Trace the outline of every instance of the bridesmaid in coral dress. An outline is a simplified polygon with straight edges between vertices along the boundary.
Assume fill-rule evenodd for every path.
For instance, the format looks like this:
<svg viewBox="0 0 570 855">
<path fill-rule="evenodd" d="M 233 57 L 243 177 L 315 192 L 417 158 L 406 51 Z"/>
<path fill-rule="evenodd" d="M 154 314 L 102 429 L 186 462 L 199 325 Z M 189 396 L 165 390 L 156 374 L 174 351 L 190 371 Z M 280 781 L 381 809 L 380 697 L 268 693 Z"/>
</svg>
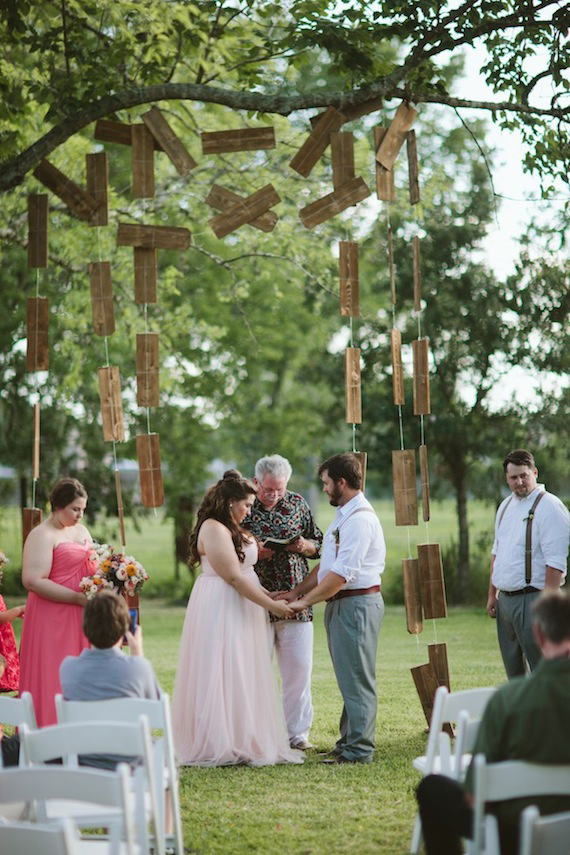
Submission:
<svg viewBox="0 0 570 855">
<path fill-rule="evenodd" d="M 23 584 L 29 592 L 20 646 L 20 692 L 31 691 L 38 725 L 43 726 L 56 723 L 54 695 L 60 692 L 59 668 L 65 656 L 77 656 L 90 645 L 82 630 L 82 618 L 86 597 L 79 589 L 80 580 L 91 573 L 91 560 L 92 541 L 87 528 L 80 523 L 87 504 L 87 494 L 82 484 L 74 478 L 64 478 L 57 482 L 50 495 L 52 511 L 49 517 L 29 533 L 24 546 L 22 573 Z"/>
</svg>

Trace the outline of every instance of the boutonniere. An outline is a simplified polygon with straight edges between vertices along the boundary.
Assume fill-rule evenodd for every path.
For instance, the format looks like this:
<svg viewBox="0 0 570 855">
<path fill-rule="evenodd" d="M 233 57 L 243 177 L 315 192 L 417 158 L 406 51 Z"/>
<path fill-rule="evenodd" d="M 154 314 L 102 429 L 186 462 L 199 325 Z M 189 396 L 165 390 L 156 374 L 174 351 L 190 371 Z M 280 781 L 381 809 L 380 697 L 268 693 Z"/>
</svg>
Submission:
<svg viewBox="0 0 570 855">
<path fill-rule="evenodd" d="M 531 521 L 534 519 L 535 513 L 532 511 L 530 511 L 527 517 L 523 519 L 523 522 Z"/>
<path fill-rule="evenodd" d="M 336 544 L 339 544 L 339 529 L 337 528 L 332 531 L 332 533 L 333 537 Z"/>
</svg>

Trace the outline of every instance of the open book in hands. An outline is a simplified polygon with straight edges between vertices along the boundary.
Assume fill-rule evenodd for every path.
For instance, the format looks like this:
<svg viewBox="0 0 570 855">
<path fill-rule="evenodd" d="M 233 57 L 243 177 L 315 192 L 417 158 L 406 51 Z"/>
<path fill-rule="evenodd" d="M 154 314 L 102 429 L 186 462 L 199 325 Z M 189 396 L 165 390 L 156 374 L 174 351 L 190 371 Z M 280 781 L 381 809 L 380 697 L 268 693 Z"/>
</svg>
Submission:
<svg viewBox="0 0 570 855">
<path fill-rule="evenodd" d="M 297 540 L 301 536 L 297 534 L 288 538 L 275 538 L 271 537 L 262 542 L 262 546 L 266 548 L 277 552 L 284 551 L 287 546 Z"/>
</svg>

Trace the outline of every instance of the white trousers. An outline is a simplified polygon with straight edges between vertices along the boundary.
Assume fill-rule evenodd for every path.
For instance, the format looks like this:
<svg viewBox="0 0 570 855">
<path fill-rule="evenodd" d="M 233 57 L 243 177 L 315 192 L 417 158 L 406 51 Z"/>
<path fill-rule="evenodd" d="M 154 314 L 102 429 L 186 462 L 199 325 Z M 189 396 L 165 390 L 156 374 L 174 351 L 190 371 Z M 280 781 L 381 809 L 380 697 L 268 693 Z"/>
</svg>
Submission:
<svg viewBox="0 0 570 855">
<path fill-rule="evenodd" d="M 273 637 L 273 644 L 281 676 L 283 709 L 290 742 L 294 744 L 303 740 L 307 742 L 313 718 L 313 708 L 311 694 L 311 678 L 313 655 L 313 623 L 293 620 L 287 621 L 281 620 L 269 623 Z"/>
</svg>

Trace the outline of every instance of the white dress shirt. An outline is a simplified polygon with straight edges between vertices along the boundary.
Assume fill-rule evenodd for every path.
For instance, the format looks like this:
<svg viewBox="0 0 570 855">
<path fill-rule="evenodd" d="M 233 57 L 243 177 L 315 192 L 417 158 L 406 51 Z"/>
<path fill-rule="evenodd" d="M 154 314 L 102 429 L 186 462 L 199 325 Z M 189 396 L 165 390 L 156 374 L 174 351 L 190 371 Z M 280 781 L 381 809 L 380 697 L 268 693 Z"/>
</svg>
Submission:
<svg viewBox="0 0 570 855">
<path fill-rule="evenodd" d="M 519 499 L 514 493 L 502 502 L 498 509 L 495 524 L 495 538 L 492 551 L 495 558 L 492 576 L 492 584 L 500 590 L 513 591 L 525 587 L 525 556 L 527 523 L 528 515 L 540 491 L 544 489 L 543 485 L 539 485 L 526 497 Z M 564 504 L 553 494 L 545 492 L 535 511 L 532 527 L 531 585 L 539 590 L 545 588 L 546 566 L 559 570 L 565 579 L 570 527 L 570 515 Z"/>
<path fill-rule="evenodd" d="M 343 506 L 338 508 L 334 520 L 325 533 L 318 576 L 319 584 L 330 571 L 345 578 L 347 583 L 342 589 L 364 589 L 380 584 L 382 574 L 385 568 L 386 550 L 383 532 L 378 517 L 362 492 L 360 492 Z M 338 555 L 335 536 L 334 531 L 338 531 Z M 365 507 L 368 511 L 360 511 Z"/>
</svg>

